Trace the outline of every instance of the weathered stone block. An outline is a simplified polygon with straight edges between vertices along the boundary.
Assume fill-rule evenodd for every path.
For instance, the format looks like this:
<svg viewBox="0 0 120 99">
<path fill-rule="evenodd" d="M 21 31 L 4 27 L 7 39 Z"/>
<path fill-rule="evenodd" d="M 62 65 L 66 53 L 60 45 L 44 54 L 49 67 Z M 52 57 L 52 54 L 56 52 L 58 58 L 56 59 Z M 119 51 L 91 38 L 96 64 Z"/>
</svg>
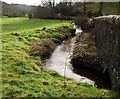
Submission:
<svg viewBox="0 0 120 99">
<path fill-rule="evenodd" d="M 103 59 L 105 62 L 108 70 L 109 70 L 112 83 L 112 85 L 113 89 L 120 92 L 120 16 L 116 16 L 118 15 L 114 16 L 106 16 L 98 17 L 94 19 L 94 29 L 96 45 L 98 50 L 101 54 L 103 58 Z"/>
</svg>

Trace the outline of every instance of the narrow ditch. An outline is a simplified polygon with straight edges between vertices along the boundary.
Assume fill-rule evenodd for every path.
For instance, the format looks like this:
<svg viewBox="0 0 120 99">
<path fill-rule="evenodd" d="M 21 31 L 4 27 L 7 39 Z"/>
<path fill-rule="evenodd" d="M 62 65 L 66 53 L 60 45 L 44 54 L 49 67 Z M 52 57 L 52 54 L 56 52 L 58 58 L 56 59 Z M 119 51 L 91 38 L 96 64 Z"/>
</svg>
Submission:
<svg viewBox="0 0 120 99">
<path fill-rule="evenodd" d="M 100 71 L 99 72 L 95 70 L 89 68 L 83 67 L 82 67 L 78 69 L 74 69 L 73 71 L 78 74 L 86 77 L 94 81 L 95 82 L 95 86 L 98 88 L 103 88 L 111 90 L 112 88 L 110 76 L 108 70 L 105 71 L 107 72 L 102 73 L 104 72 Z"/>
<path fill-rule="evenodd" d="M 88 78 L 77 74 L 73 72 L 73 68 L 71 62 L 70 64 L 71 60 L 71 55 L 73 54 L 73 50 L 75 43 L 75 37 L 72 38 L 65 41 L 63 41 L 63 43 L 61 45 L 57 46 L 55 50 L 51 56 L 49 60 L 48 58 L 44 64 L 45 67 L 50 70 L 54 70 L 58 72 L 60 75 L 64 77 L 73 79 L 80 82 L 85 82 L 89 84 L 94 86 L 95 82 L 93 80 L 89 79 Z"/>
<path fill-rule="evenodd" d="M 82 68 L 73 68 L 76 67 L 80 67 L 78 66 L 73 66 L 75 65 L 71 63 L 71 57 L 73 53 L 73 52 L 75 45 L 76 39 L 75 37 L 71 38 L 73 37 L 69 38 L 61 43 L 62 44 L 57 46 L 49 59 L 44 60 L 43 65 L 46 69 L 51 70 L 55 70 L 59 74 L 64 77 L 73 79 L 79 82 L 84 82 L 96 87 L 99 88 L 111 89 L 111 82 L 109 73 L 106 69 L 106 71 L 104 74 L 103 71 L 100 71 L 92 68 L 88 68 L 83 66 L 79 66 Z M 77 65 L 79 65 L 78 63 Z"/>
<path fill-rule="evenodd" d="M 73 54 L 73 50 L 75 43 L 75 37 L 70 39 L 69 39 L 65 41 L 63 41 L 63 43 L 61 45 L 57 46 L 53 53 L 49 59 L 45 60 L 44 64 L 45 68 L 50 69 L 48 70 L 53 70 L 57 71 L 60 75 L 64 77 L 73 79 L 79 82 L 84 82 L 97 87 L 98 88 L 112 89 L 111 88 L 111 82 L 110 77 L 108 72 L 105 72 L 104 74 L 100 72 L 99 74 L 96 70 L 95 70 L 84 67 L 77 69 L 73 68 L 72 64 L 70 63 L 71 61 L 71 57 L 69 57 Z"/>
</svg>

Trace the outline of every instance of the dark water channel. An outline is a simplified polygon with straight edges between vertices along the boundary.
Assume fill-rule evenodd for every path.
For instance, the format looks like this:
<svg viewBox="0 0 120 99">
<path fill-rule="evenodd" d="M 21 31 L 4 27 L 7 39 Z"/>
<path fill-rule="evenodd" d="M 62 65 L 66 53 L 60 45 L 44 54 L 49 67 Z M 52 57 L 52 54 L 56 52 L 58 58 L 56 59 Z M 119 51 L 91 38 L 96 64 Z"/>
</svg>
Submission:
<svg viewBox="0 0 120 99">
<path fill-rule="evenodd" d="M 79 82 L 85 82 L 91 85 L 96 86 L 99 88 L 105 88 L 110 89 L 111 87 L 109 86 L 111 86 L 104 78 L 99 76 L 97 73 L 93 72 L 88 69 L 84 68 L 76 70 L 74 70 L 71 63 L 70 64 L 71 58 L 72 53 L 73 55 L 73 51 L 76 39 L 74 38 L 76 37 L 69 39 L 65 41 L 63 41 L 63 43 L 61 45 L 57 46 L 55 50 L 51 56 L 50 59 L 47 59 L 44 64 L 45 67 L 50 70 L 54 70 L 60 74 L 60 75 L 64 77 L 73 79 Z"/>
<path fill-rule="evenodd" d="M 110 89 L 111 91 L 112 88 L 110 76 L 109 77 L 108 70 L 106 75 L 106 73 L 102 73 L 102 71 L 100 75 L 97 71 L 91 69 L 82 67 L 83 68 L 78 69 L 74 69 L 73 71 L 78 74 L 89 78 L 89 79 L 93 79 L 91 80 L 95 81 L 95 85 L 97 88 L 101 88 Z"/>
</svg>

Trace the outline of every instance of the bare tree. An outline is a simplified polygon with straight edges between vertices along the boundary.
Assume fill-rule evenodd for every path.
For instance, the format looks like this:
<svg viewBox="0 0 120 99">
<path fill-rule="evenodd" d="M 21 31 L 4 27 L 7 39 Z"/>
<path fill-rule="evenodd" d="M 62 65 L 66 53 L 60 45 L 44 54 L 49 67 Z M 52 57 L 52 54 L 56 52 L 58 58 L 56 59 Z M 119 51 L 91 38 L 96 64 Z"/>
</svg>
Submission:
<svg viewBox="0 0 120 99">
<path fill-rule="evenodd" d="M 85 15 L 86 13 L 86 5 L 87 5 L 85 1 L 83 5 L 84 7 L 83 11 L 84 13 Z"/>
<path fill-rule="evenodd" d="M 41 0 L 41 2 L 42 6 L 51 8 L 55 6 L 55 0 Z"/>
</svg>

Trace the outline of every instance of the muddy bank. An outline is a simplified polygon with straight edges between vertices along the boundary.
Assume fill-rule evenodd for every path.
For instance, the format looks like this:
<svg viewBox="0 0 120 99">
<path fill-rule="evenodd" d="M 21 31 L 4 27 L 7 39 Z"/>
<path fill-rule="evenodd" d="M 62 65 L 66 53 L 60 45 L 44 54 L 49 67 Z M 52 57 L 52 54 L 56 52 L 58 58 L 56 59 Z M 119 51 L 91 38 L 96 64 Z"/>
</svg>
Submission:
<svg viewBox="0 0 120 99">
<path fill-rule="evenodd" d="M 102 63 L 102 61 L 95 46 L 94 37 L 95 36 L 91 33 L 83 33 L 80 38 L 79 42 L 77 42 L 73 52 L 72 59 L 71 63 L 73 64 L 74 68 L 86 67 L 96 69 L 101 69 L 100 66 Z"/>
<path fill-rule="evenodd" d="M 94 39 L 94 36 L 92 32 L 86 32 L 88 33 L 83 33 L 80 38 L 79 42 L 77 42 L 73 52 L 72 58 L 71 62 L 74 68 L 74 72 L 75 72 L 79 74 L 89 78 L 96 82 L 97 87 L 100 88 L 104 88 L 111 89 L 111 82 L 108 70 L 104 70 L 103 66 L 102 68 L 103 63 L 102 59 L 97 50 Z"/>
<path fill-rule="evenodd" d="M 56 46 L 59 44 L 61 44 L 63 40 L 67 39 L 72 36 L 73 36 L 74 30 L 75 29 L 73 29 L 69 26 L 61 26 L 61 27 L 50 29 L 48 29 L 44 28 L 40 30 L 36 30 L 36 32 L 39 36 L 40 40 L 37 41 L 33 44 L 31 44 L 30 48 L 32 56 L 38 56 L 43 60 L 44 60 L 50 57 L 53 52 L 54 51 Z M 45 36 L 41 38 L 41 34 L 42 35 L 43 35 Z"/>
</svg>

